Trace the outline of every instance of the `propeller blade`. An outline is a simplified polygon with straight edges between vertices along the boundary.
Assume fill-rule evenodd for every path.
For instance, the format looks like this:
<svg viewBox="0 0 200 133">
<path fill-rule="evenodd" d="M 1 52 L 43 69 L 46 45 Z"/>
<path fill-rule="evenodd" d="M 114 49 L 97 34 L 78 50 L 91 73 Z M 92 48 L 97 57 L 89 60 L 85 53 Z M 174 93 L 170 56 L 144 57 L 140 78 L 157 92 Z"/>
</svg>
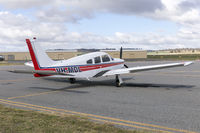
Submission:
<svg viewBox="0 0 200 133">
<path fill-rule="evenodd" d="M 125 68 L 129 68 L 125 63 L 124 66 Z"/>
<path fill-rule="evenodd" d="M 122 59 L 122 56 L 123 50 L 121 46 L 120 51 L 120 59 Z"/>
<path fill-rule="evenodd" d="M 120 51 L 120 59 L 122 59 L 123 52 L 123 48 L 121 46 Z M 125 68 L 129 68 L 128 67 L 125 63 L 124 66 Z"/>
</svg>

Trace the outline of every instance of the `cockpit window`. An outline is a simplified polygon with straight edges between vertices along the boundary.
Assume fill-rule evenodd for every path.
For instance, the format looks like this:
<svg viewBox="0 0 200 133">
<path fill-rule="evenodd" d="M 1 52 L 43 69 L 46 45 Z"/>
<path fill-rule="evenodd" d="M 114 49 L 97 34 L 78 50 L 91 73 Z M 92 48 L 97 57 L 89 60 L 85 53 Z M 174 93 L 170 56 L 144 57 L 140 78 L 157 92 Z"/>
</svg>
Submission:
<svg viewBox="0 0 200 133">
<path fill-rule="evenodd" d="M 107 55 L 103 55 L 102 57 L 102 61 L 105 62 L 109 62 L 110 60 L 109 56 Z"/>
<path fill-rule="evenodd" d="M 92 64 L 92 62 L 93 64 L 92 59 L 89 59 L 87 62 L 87 64 Z"/>
<path fill-rule="evenodd" d="M 94 58 L 95 63 L 101 63 L 101 61 L 100 56 Z"/>
</svg>

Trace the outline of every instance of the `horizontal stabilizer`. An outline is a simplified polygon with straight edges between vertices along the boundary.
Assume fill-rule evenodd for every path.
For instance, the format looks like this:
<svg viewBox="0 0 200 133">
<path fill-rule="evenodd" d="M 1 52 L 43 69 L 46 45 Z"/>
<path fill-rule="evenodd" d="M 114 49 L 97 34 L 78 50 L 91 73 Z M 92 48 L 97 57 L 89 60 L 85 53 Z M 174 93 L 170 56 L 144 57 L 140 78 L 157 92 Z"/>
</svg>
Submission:
<svg viewBox="0 0 200 133">
<path fill-rule="evenodd" d="M 69 76 L 73 76 L 75 75 L 65 73 L 63 72 L 47 71 L 41 70 L 34 70 L 33 73 L 36 73 L 42 75 L 64 75 Z"/>
<path fill-rule="evenodd" d="M 30 67 L 34 67 L 34 65 L 32 61 L 30 61 L 23 64 Z"/>
<path fill-rule="evenodd" d="M 19 73 L 32 74 L 47 75 L 49 76 L 52 75 L 50 76 L 55 75 L 61 75 L 70 76 L 74 76 L 74 75 L 61 72 L 50 71 L 38 70 L 7 70 L 10 72 L 15 73 Z"/>
<path fill-rule="evenodd" d="M 17 73 L 32 74 L 33 72 L 33 70 L 8 70 L 8 72 Z"/>
</svg>

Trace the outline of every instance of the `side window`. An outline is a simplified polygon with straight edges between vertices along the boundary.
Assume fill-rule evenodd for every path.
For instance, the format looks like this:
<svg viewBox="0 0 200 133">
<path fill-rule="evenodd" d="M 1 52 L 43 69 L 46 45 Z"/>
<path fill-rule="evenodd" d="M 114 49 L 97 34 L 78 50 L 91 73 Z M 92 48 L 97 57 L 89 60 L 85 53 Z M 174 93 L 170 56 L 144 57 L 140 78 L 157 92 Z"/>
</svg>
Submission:
<svg viewBox="0 0 200 133">
<path fill-rule="evenodd" d="M 87 61 L 87 64 L 92 64 L 92 62 L 93 64 L 92 59 L 91 59 Z"/>
<path fill-rule="evenodd" d="M 102 57 L 102 61 L 105 62 L 109 62 L 110 60 L 109 56 L 107 55 L 103 55 Z"/>
<path fill-rule="evenodd" d="M 97 63 L 101 63 L 101 60 L 99 55 L 98 57 L 95 57 L 94 59 L 96 64 Z"/>
</svg>

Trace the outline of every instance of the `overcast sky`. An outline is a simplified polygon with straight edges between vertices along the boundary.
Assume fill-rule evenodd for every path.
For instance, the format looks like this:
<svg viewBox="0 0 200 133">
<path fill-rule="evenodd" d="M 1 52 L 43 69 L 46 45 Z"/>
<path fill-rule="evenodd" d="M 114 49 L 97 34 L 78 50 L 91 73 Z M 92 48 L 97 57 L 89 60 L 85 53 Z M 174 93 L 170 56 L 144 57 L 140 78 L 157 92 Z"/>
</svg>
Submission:
<svg viewBox="0 0 200 133">
<path fill-rule="evenodd" d="M 78 48 L 105 48 L 107 47 L 112 48 L 127 47 L 149 49 L 185 48 L 200 48 L 200 0 L 98 0 L 100 1 L 92 0 L 0 0 L 0 51 L 27 51 L 25 40 L 27 38 L 37 37 L 38 43 L 42 44 L 42 47 L 47 49 L 52 48 L 65 48 L 69 49 Z"/>
</svg>

